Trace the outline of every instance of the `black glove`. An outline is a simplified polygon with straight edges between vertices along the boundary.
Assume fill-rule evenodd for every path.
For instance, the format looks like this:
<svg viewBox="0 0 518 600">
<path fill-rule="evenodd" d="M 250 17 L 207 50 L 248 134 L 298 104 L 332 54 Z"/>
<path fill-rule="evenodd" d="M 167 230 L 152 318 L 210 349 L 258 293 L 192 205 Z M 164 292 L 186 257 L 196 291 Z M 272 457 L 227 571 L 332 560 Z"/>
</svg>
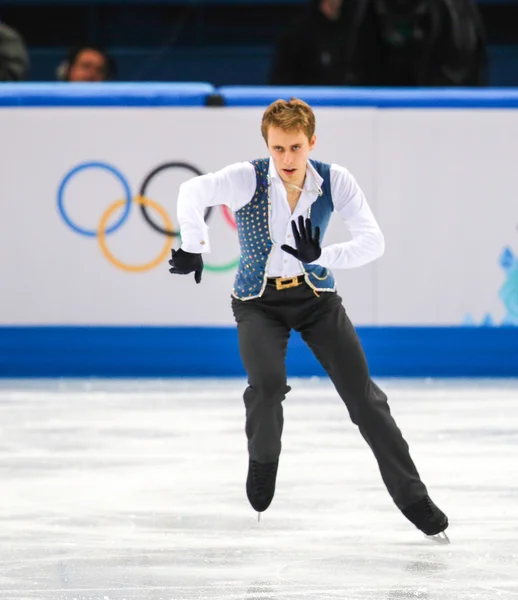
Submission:
<svg viewBox="0 0 518 600">
<path fill-rule="evenodd" d="M 314 236 L 312 233 L 312 226 L 311 221 L 308 217 L 304 222 L 304 218 L 301 214 L 298 219 L 298 230 L 294 220 L 291 224 L 296 247 L 295 249 L 287 245 L 282 245 L 281 249 L 290 254 L 303 263 L 311 263 L 319 258 L 321 254 L 320 239 L 320 229 L 317 225 L 314 230 Z"/>
<path fill-rule="evenodd" d="M 169 272 L 175 274 L 188 274 L 194 271 L 194 279 L 198 285 L 201 281 L 202 271 L 204 267 L 203 260 L 201 254 L 186 252 L 181 249 L 177 250 L 171 249 L 171 260 L 168 261 L 172 268 L 169 269 Z"/>
</svg>

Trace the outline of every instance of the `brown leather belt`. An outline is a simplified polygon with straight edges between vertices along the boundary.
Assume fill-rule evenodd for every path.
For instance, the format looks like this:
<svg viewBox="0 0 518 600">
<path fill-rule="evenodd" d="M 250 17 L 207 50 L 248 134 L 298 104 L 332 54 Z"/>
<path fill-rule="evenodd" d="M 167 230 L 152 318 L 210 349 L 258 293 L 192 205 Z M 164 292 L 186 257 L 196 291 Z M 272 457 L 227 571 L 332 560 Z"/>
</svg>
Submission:
<svg viewBox="0 0 518 600">
<path fill-rule="evenodd" d="M 275 285 L 277 290 L 287 289 L 291 288 L 296 287 L 305 282 L 304 275 L 294 276 L 296 277 L 284 278 L 280 277 L 276 278 L 267 278 L 267 285 Z"/>
</svg>

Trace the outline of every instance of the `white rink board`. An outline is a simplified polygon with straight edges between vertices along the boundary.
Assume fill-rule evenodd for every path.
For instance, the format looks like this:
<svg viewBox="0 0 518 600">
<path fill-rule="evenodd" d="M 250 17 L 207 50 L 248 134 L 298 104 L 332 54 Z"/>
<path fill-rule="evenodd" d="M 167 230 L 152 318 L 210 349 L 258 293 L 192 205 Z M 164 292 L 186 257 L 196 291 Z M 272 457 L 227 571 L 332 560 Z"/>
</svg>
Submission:
<svg viewBox="0 0 518 600">
<path fill-rule="evenodd" d="M 460 324 L 464 315 L 470 313 L 479 324 L 487 312 L 500 324 L 505 316 L 505 307 L 497 295 L 506 278 L 498 259 L 507 245 L 518 255 L 518 170 L 515 163 L 518 152 L 518 112 L 477 110 L 405 111 L 383 111 L 379 121 L 378 149 L 380 154 L 378 181 L 380 193 L 378 208 L 379 221 L 387 239 L 387 249 L 378 272 L 378 292 L 383 301 L 378 304 L 377 322 L 384 324 Z M 513 280 L 515 288 L 515 315 L 518 323 L 518 272 Z"/>
<path fill-rule="evenodd" d="M 127 179 L 133 197 L 137 195 L 140 183 L 151 170 L 167 161 L 187 162 L 207 173 L 233 162 L 267 155 L 260 131 L 262 109 L 114 108 L 25 108 L 0 110 L 0 129 L 8 142 L 0 147 L 2 216 L 0 223 L 1 282 L 0 318 L 3 325 L 229 325 L 233 323 L 229 300 L 234 272 L 204 272 L 203 285 L 195 286 L 191 277 L 170 277 L 166 258 L 155 269 L 133 274 L 113 266 L 104 258 L 96 238 L 79 235 L 65 223 L 57 208 L 58 189 L 66 174 L 80 163 L 98 161 L 112 165 Z M 506 245 L 518 252 L 515 158 L 518 154 L 518 116 L 515 111 L 382 110 L 369 109 L 317 108 L 317 146 L 314 158 L 347 166 L 361 185 L 386 237 L 386 254 L 378 262 L 355 271 L 336 271 L 338 286 L 352 320 L 359 325 L 460 325 L 467 314 L 479 322 L 489 312 L 498 324 L 507 314 L 498 293 L 506 277 L 497 260 Z M 96 230 L 104 212 L 125 194 L 121 185 L 111 173 L 92 169 L 75 174 L 62 195 L 68 216 L 81 227 Z M 109 249 L 119 260 L 143 264 L 157 257 L 168 240 L 150 228 L 134 202 L 127 222 L 106 239 Z M 238 257 L 237 237 L 217 208 L 209 221 L 212 249 L 210 263 L 227 263 Z M 176 194 L 180 183 L 192 174 L 181 170 L 160 173 L 152 182 L 146 195 L 163 206 L 176 223 Z M 324 242 L 332 243 L 349 236 L 336 214 Z M 151 209 L 152 218 L 158 222 L 160 217 Z"/>
</svg>

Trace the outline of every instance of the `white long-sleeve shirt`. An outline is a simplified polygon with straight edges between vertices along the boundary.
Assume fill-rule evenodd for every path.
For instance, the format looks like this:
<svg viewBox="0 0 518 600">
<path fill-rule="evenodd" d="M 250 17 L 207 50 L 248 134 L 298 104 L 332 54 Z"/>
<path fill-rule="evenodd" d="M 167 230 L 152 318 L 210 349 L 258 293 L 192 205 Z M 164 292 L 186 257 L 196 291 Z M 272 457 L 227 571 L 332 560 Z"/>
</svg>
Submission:
<svg viewBox="0 0 518 600">
<path fill-rule="evenodd" d="M 177 214 L 180 226 L 183 250 L 192 253 L 210 253 L 208 226 L 203 219 L 206 207 L 224 204 L 236 212 L 251 200 L 256 188 L 256 175 L 254 166 L 248 161 L 232 164 L 216 172 L 196 177 L 182 184 L 179 191 Z M 362 266 L 380 257 L 384 251 L 384 238 L 361 189 L 347 169 L 332 163 L 330 170 L 331 192 L 334 210 L 340 214 L 352 236 L 350 241 L 324 246 L 321 255 L 314 263 L 330 269 L 342 268 L 346 269 Z M 268 277 L 291 277 L 302 274 L 301 265 L 298 260 L 281 249 L 281 245 L 286 244 L 295 247 L 290 223 L 301 215 L 306 216 L 311 205 L 317 198 L 323 180 L 308 160 L 307 174 L 301 195 L 293 213 L 288 202 L 286 190 L 271 158 L 269 165 L 271 214 L 270 227 L 272 240 L 274 244 L 268 264 Z"/>
</svg>

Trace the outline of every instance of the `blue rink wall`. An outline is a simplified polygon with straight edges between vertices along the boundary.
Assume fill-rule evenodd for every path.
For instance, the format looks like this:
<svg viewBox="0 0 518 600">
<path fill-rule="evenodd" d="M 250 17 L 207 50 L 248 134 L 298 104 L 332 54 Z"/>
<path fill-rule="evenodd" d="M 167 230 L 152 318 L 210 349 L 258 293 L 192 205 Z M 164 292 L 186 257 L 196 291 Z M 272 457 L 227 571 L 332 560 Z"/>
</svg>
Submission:
<svg viewBox="0 0 518 600">
<path fill-rule="evenodd" d="M 239 356 L 236 329 L 231 327 L 0 327 L 0 377 L 232 377 L 245 375 Z M 514 377 L 518 375 L 518 328 L 430 327 L 358 327 L 358 333 L 366 353 L 373 376 L 396 377 Z M 298 334 L 293 332 L 289 343 L 287 359 L 288 375 L 298 377 L 319 376 L 326 375 Z"/>
<path fill-rule="evenodd" d="M 0 377 L 223 377 L 244 376 L 239 354 L 235 327 L 61 326 L 0 326 Z M 0 107 L 67 107 L 82 106 L 125 107 L 196 106 L 202 109 L 216 100 L 228 106 L 263 106 L 280 97 L 298 96 L 317 106 L 355 106 L 384 108 L 491 109 L 518 109 L 518 89 L 455 90 L 384 90 L 293 88 L 223 88 L 216 90 L 208 83 L 194 84 L 111 84 L 80 86 L 57 84 L 4 84 L 0 90 Z M 397 377 L 518 377 L 518 326 L 460 326 L 456 327 L 376 326 L 358 328 L 373 376 Z M 322 376 L 324 371 L 295 332 L 290 341 L 287 361 L 288 375 L 293 376 Z"/>
</svg>

